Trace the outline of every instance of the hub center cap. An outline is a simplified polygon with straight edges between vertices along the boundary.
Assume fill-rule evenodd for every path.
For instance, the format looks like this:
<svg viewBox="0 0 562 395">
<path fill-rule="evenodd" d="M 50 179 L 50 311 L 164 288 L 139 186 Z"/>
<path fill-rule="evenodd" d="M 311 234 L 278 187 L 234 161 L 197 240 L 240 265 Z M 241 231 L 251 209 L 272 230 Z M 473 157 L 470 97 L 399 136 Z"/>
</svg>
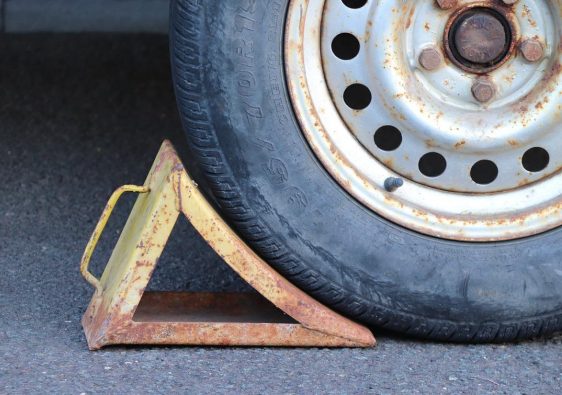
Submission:
<svg viewBox="0 0 562 395">
<path fill-rule="evenodd" d="M 511 37 L 508 23 L 502 15 L 490 9 L 480 8 L 466 11 L 457 18 L 453 23 L 449 39 L 453 55 L 457 60 L 467 67 L 490 67 L 500 62 L 507 54 L 509 49 Z"/>
<path fill-rule="evenodd" d="M 474 64 L 485 65 L 493 64 L 503 57 L 507 51 L 508 45 L 508 36 L 505 25 L 501 22 L 499 15 L 494 15 L 491 11 L 480 9 L 482 10 L 472 10 L 466 13 L 457 20 L 453 29 L 453 47 L 460 56 L 460 61 Z"/>
</svg>

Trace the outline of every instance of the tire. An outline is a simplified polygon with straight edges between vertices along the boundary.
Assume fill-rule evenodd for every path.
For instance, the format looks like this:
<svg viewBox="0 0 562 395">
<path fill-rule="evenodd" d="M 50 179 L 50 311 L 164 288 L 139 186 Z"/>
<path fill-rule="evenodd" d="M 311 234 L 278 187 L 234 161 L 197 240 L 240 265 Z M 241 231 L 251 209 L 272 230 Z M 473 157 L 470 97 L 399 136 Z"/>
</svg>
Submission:
<svg viewBox="0 0 562 395">
<path fill-rule="evenodd" d="M 560 229 L 519 240 L 494 243 L 474 243 L 444 240 L 420 234 L 390 223 L 356 201 L 329 175 L 308 146 L 293 112 L 285 78 L 283 58 L 283 36 L 288 0 L 253 1 L 249 0 L 214 1 L 174 0 L 171 7 L 171 54 L 175 88 L 180 114 L 189 143 L 213 200 L 240 235 L 269 263 L 295 284 L 319 300 L 351 318 L 371 326 L 384 328 L 419 338 L 459 342 L 504 342 L 549 335 L 562 329 L 562 234 Z"/>
</svg>

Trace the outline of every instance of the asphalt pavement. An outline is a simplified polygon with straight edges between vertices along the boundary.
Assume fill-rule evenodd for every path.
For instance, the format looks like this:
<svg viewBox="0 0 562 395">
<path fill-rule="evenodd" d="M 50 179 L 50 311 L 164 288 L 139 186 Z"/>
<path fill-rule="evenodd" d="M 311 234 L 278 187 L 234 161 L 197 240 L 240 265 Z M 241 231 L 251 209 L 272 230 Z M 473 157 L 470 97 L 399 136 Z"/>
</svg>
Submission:
<svg viewBox="0 0 562 395">
<path fill-rule="evenodd" d="M 459 345 L 418 342 L 375 330 L 380 345 L 370 350 L 284 349 L 256 349 L 117 347 L 95 352 L 88 351 L 79 321 L 93 292 L 79 275 L 78 267 L 82 251 L 109 195 L 119 184 L 142 183 L 162 140 L 169 137 L 188 159 L 174 101 L 169 71 L 167 37 L 155 35 L 5 35 L 0 39 L 0 394 L 105 394 L 173 393 L 244 394 L 417 394 L 455 393 L 562 394 L 562 337 L 510 345 Z M 179 223 L 150 287 L 159 290 L 247 290 L 246 286 L 216 257 L 186 223 Z M 100 274 L 134 199 L 130 196 L 120 205 L 94 258 L 94 272 Z"/>
</svg>

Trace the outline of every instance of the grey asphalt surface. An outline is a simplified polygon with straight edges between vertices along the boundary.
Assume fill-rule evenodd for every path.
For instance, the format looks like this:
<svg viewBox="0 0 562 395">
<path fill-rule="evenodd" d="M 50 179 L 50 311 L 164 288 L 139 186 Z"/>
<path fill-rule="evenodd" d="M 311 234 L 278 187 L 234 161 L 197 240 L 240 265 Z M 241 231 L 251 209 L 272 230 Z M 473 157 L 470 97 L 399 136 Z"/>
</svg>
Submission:
<svg viewBox="0 0 562 395">
<path fill-rule="evenodd" d="M 377 331 L 378 347 L 370 350 L 165 348 L 114 348 L 89 353 L 79 322 L 93 292 L 77 272 L 82 251 L 110 193 L 122 183 L 142 183 L 163 138 L 170 138 L 187 157 L 171 88 L 165 36 L 95 35 L 0 36 L 0 293 L 0 393 L 122 394 L 151 393 L 340 394 L 451 393 L 562 394 L 562 337 L 512 345 L 483 345 L 469 346 L 427 343 L 405 339 Z M 162 290 L 247 290 L 185 223 L 179 223 L 150 288 Z M 94 259 L 94 272 L 100 273 L 133 201 L 129 197 L 118 209 Z"/>
</svg>

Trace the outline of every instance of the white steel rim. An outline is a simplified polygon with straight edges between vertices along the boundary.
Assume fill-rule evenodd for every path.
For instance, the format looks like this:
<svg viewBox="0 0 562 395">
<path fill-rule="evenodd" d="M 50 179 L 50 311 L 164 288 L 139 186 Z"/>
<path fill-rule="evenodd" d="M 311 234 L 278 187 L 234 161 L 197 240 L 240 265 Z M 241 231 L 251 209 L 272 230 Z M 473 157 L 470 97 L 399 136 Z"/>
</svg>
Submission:
<svg viewBox="0 0 562 395">
<path fill-rule="evenodd" d="M 447 62 L 439 69 L 428 72 L 419 66 L 419 52 L 431 45 L 440 45 L 443 30 L 451 11 L 437 10 L 434 1 L 370 0 L 360 9 L 350 9 L 340 0 L 291 0 L 288 18 L 285 56 L 289 87 L 294 108 L 306 138 L 316 155 L 339 184 L 359 201 L 383 217 L 413 230 L 446 239 L 476 241 L 509 240 L 537 234 L 554 228 L 562 224 L 562 142 L 557 141 L 557 132 L 561 129 L 562 105 L 560 87 L 560 1 L 521 0 L 513 7 L 517 25 L 516 40 L 532 35 L 544 41 L 545 54 L 541 61 L 530 63 L 517 54 L 487 76 L 497 83 L 497 92 L 493 101 L 483 104 L 475 100 L 470 89 L 475 77 Z M 328 44 L 340 33 L 350 33 L 359 39 L 361 50 L 352 61 L 335 58 Z M 370 87 L 373 99 L 366 109 L 354 110 L 346 105 L 342 92 L 355 82 Z M 374 130 L 385 125 L 397 127 L 403 135 L 401 147 L 391 152 L 380 150 L 373 138 Z M 420 157 L 429 152 L 437 152 L 447 158 L 447 170 L 439 177 L 428 177 L 416 171 Z M 498 175 L 494 182 L 480 185 L 470 178 L 472 164 L 489 157 L 498 165 Z M 548 165 L 540 171 L 530 172 L 522 166 L 522 156 L 534 147 L 547 147 L 550 157 Z M 387 191 L 383 185 L 390 178 L 401 178 L 405 185 L 392 192 Z M 513 114 L 505 111 L 518 105 L 534 109 Z M 461 5 L 486 2 L 460 1 Z M 537 18 L 530 20 L 529 11 Z"/>
</svg>

